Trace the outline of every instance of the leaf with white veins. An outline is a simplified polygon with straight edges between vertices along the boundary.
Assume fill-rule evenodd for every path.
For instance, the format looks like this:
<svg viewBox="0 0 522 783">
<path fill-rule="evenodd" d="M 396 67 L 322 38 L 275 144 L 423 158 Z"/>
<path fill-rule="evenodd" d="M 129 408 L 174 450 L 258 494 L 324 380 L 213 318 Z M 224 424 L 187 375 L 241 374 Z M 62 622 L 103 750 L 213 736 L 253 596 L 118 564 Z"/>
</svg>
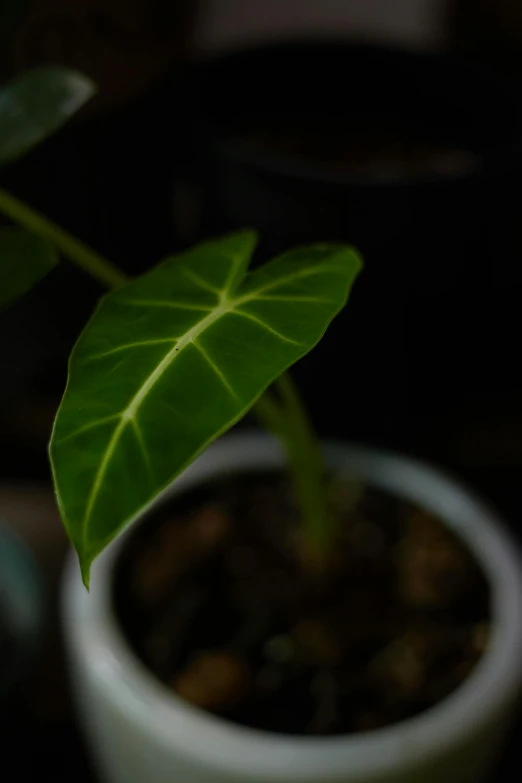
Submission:
<svg viewBox="0 0 522 783">
<path fill-rule="evenodd" d="M 164 262 L 146 274 L 104 298 L 78 342 L 71 356 L 68 385 L 55 424 L 50 450 L 58 501 L 66 527 L 78 553 L 86 585 L 92 561 L 123 528 L 136 519 L 205 447 L 239 420 L 273 381 L 319 341 L 333 317 L 343 308 L 362 263 L 354 250 L 340 245 L 317 245 L 288 252 L 249 274 L 246 270 L 257 239 L 252 232 L 242 232 L 195 247 Z"/>
</svg>

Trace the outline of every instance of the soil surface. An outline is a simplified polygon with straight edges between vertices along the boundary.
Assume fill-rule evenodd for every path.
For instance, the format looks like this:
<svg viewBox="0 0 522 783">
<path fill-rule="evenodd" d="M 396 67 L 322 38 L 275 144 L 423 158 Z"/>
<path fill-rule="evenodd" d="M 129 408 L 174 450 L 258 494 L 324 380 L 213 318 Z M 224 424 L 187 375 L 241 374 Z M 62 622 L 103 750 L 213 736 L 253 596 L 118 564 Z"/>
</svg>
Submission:
<svg viewBox="0 0 522 783">
<path fill-rule="evenodd" d="M 313 735 L 338 734 L 368 730 L 391 724 L 426 710 L 452 692 L 470 674 L 488 643 L 489 593 L 484 576 L 463 545 L 439 521 L 418 508 L 376 490 L 345 482 L 336 488 L 333 499 L 342 521 L 327 571 L 303 566 L 300 528 L 288 481 L 278 474 L 236 477 L 179 496 L 131 535 L 119 561 L 114 592 L 116 612 L 132 648 L 157 677 L 189 702 L 231 721 L 272 732 Z"/>
</svg>

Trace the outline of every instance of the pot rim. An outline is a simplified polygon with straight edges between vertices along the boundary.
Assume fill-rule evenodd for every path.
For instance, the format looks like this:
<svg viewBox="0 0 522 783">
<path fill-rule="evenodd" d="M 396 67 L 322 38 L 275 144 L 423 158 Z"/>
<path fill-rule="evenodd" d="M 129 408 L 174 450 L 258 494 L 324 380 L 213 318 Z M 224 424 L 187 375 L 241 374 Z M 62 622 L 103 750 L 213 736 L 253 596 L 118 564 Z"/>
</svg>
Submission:
<svg viewBox="0 0 522 783">
<path fill-rule="evenodd" d="M 480 500 L 438 470 L 405 456 L 366 447 L 327 441 L 324 450 L 329 464 L 355 470 L 372 484 L 391 491 L 435 513 L 461 537 L 480 563 L 491 585 L 494 631 L 487 649 L 471 674 L 457 690 L 433 707 L 412 718 L 381 729 L 356 734 L 325 737 L 290 736 L 256 730 L 228 722 L 192 706 L 170 692 L 132 653 L 112 612 L 111 579 L 114 564 L 126 536 L 115 541 L 93 565 L 91 594 L 84 590 L 75 556 L 70 558 L 65 577 L 64 602 L 65 630 L 81 659 L 102 681 L 107 696 L 126 719 L 134 722 L 152 743 L 174 748 L 217 776 L 241 777 L 247 769 L 259 775 L 284 779 L 289 770 L 304 783 L 326 776 L 331 782 L 345 780 L 347 770 L 374 776 L 408 768 L 459 745 L 502 718 L 515 699 L 522 680 L 522 570 L 517 548 L 496 514 Z M 281 446 L 266 434 L 245 432 L 227 436 L 213 445 L 178 478 L 162 497 L 178 494 L 203 481 L 227 474 L 284 466 L 285 460 Z"/>
</svg>

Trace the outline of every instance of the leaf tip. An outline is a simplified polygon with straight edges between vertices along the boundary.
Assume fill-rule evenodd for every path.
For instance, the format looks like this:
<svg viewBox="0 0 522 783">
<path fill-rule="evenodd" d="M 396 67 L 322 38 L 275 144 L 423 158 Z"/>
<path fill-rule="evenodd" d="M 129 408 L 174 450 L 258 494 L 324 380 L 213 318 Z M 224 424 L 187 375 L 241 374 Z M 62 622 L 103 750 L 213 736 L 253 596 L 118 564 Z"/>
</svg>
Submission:
<svg viewBox="0 0 522 783">
<path fill-rule="evenodd" d="M 87 591 L 90 592 L 90 583 L 91 559 L 84 557 L 79 553 L 78 554 L 82 581 Z"/>
<path fill-rule="evenodd" d="M 230 242 L 231 240 L 239 245 L 243 254 L 247 256 L 251 255 L 258 244 L 259 238 L 258 232 L 254 229 L 250 227 L 245 227 L 223 237 L 221 241 Z"/>
<path fill-rule="evenodd" d="M 355 280 L 363 270 L 365 265 L 363 257 L 359 250 L 353 246 L 349 245 L 342 245 L 337 252 L 338 252 L 341 258 L 346 265 L 347 269 L 351 269 L 352 280 Z"/>
<path fill-rule="evenodd" d="M 356 248 L 350 245 L 349 249 L 356 262 L 357 266 L 357 273 L 361 272 L 364 268 L 365 265 L 363 256 L 361 252 Z"/>
</svg>

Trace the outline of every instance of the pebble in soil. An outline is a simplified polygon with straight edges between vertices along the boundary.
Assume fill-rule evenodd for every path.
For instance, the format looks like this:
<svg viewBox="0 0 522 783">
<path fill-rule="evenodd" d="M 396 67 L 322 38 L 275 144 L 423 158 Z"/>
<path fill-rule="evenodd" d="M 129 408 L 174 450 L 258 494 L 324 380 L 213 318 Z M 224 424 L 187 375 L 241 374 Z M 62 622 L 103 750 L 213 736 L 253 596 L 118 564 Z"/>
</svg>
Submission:
<svg viewBox="0 0 522 783">
<path fill-rule="evenodd" d="M 295 734 L 338 734 L 378 728 L 420 713 L 451 693 L 472 671 L 487 645 L 489 626 L 489 592 L 483 574 L 462 543 L 435 518 L 420 509 L 377 490 L 356 486 L 338 488 L 335 500 L 343 520 L 328 570 L 319 576 L 305 575 L 298 556 L 299 520 L 287 480 L 278 475 L 246 476 L 205 486 L 172 501 L 131 535 L 118 566 L 115 587 L 115 609 L 132 648 L 158 678 L 188 701 L 226 719 L 263 730 Z"/>
</svg>

